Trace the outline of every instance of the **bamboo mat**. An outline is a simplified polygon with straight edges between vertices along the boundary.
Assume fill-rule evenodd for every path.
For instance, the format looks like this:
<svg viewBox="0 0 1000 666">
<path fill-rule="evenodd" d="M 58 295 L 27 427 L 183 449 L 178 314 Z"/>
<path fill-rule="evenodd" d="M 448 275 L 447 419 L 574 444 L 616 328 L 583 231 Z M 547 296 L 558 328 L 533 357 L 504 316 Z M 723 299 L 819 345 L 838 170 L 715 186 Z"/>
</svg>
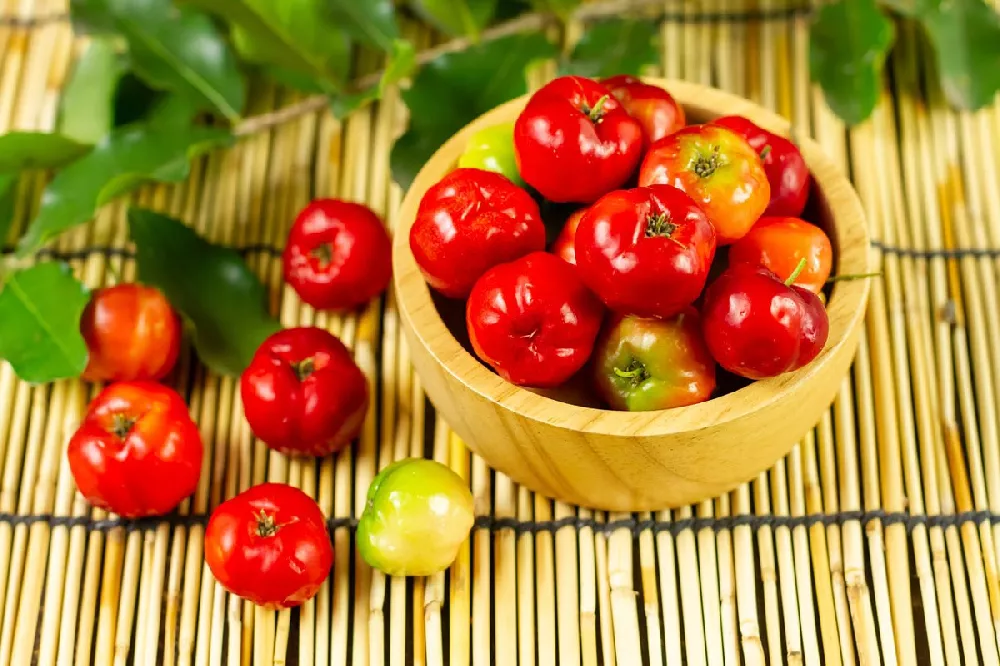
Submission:
<svg viewBox="0 0 1000 666">
<path fill-rule="evenodd" d="M 727 496 L 672 512 L 632 515 L 596 513 L 539 498 L 491 471 L 433 416 L 409 363 L 390 294 L 359 317 L 332 318 L 310 311 L 280 284 L 279 250 L 296 211 L 315 195 L 366 201 L 392 225 L 402 194 L 389 178 L 388 149 L 407 121 L 398 93 L 340 123 L 323 113 L 300 118 L 197 161 L 186 184 L 145 189 L 133 199 L 183 218 L 208 237 L 247 249 L 248 264 L 265 279 L 283 323 L 324 325 L 352 345 L 361 365 L 379 385 L 380 398 L 355 449 L 319 463 L 289 462 L 253 440 L 242 417 L 235 380 L 213 376 L 187 358 L 177 377 L 208 446 L 202 484 L 177 515 L 161 522 L 123 523 L 88 507 L 75 493 L 63 449 L 93 390 L 78 381 L 29 388 L 0 365 L 0 664 L 542 664 L 1000 664 L 1000 461 L 997 396 L 1000 391 L 1000 178 L 1000 106 L 972 115 L 946 109 L 932 84 L 925 98 L 916 96 L 929 72 L 913 32 L 903 30 L 881 103 L 871 121 L 846 131 L 808 79 L 808 17 L 761 1 L 752 12 L 734 0 L 707 0 L 675 8 L 663 25 L 663 74 L 716 85 L 756 100 L 790 117 L 798 133 L 812 133 L 852 176 L 869 215 L 875 256 L 885 274 L 873 284 L 866 331 L 852 373 L 815 431 L 769 472 Z M 316 599 L 295 612 L 261 612 L 221 591 L 202 562 L 204 516 L 223 499 L 265 479 L 294 483 L 314 495 L 330 518 L 336 553 L 334 572 Z M 354 521 L 375 471 L 394 459 L 415 453 L 444 461 L 470 481 L 481 518 L 449 575 L 412 580 L 385 577 L 361 564 L 352 547 Z M 64 19 L 65 0 L 0 0 L 0 129 L 52 129 L 61 85 L 81 47 Z M 110 279 L 109 263 L 127 279 L 134 274 L 121 203 L 103 208 L 94 223 L 61 237 L 50 253 L 67 259 L 91 287 Z M 257 83 L 248 114 L 266 111 L 295 101 L 290 94 Z M 44 182 L 22 179 L 15 211 L 22 225 L 37 206 Z"/>
</svg>

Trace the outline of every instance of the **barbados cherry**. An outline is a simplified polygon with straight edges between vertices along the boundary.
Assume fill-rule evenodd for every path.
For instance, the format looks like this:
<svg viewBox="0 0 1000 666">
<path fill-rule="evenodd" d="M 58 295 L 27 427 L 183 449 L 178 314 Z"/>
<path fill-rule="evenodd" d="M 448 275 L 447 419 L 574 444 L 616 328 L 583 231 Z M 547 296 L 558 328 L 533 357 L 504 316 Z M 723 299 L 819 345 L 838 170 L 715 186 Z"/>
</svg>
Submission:
<svg viewBox="0 0 1000 666">
<path fill-rule="evenodd" d="M 586 209 L 580 209 L 572 214 L 568 219 L 552 246 L 551 251 L 569 264 L 576 265 L 575 237 L 577 229 Z"/>
<path fill-rule="evenodd" d="M 826 344 L 829 328 L 827 313 L 818 296 L 807 289 L 792 285 L 797 277 L 794 273 L 784 281 L 767 268 L 747 263 L 738 263 L 730 266 L 706 291 L 702 308 L 703 328 L 708 349 L 719 365 L 734 374 L 754 380 L 772 377 L 801 368 L 816 358 Z"/>
<path fill-rule="evenodd" d="M 685 126 L 685 114 L 683 109 L 669 93 L 661 87 L 645 83 L 639 79 L 629 75 L 618 75 L 601 81 L 622 104 L 629 114 L 639 121 L 643 129 L 646 146 Z"/>
<path fill-rule="evenodd" d="M 770 185 L 770 201 L 764 213 L 765 216 L 780 216 L 797 217 L 801 215 L 808 200 L 811 178 L 807 165 L 798 148 L 789 140 L 761 128 L 746 118 L 739 116 L 725 116 L 712 122 L 728 128 L 742 136 L 760 156 Z"/>
<path fill-rule="evenodd" d="M 618 410 L 643 411 L 667 409 L 695 404 L 709 399 L 716 386 L 715 364 L 704 343 L 698 311 L 688 306 L 678 315 L 667 320 L 638 318 L 633 316 L 616 315 L 602 333 L 595 350 L 595 376 L 598 392 L 611 407 Z"/>
<path fill-rule="evenodd" d="M 832 261 L 832 248 L 828 236 L 817 226 L 798 218 L 786 217 L 763 217 L 753 227 L 749 233 L 730 247 L 728 257 L 730 264 L 740 262 L 762 265 L 779 275 L 791 275 L 803 259 L 806 263 L 798 274 L 794 284 L 816 293 L 822 290 L 830 274 Z"/>
</svg>

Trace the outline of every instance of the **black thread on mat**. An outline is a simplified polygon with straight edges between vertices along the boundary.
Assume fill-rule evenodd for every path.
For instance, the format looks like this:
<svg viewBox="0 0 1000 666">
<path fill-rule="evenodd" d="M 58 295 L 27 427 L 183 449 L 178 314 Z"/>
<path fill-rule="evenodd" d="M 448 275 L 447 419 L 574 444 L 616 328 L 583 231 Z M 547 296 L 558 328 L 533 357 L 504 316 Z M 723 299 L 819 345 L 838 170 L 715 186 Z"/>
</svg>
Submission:
<svg viewBox="0 0 1000 666">
<path fill-rule="evenodd" d="M 982 248 L 974 247 L 964 248 L 923 250 L 887 245 L 879 241 L 871 241 L 871 247 L 883 253 L 901 257 L 930 259 L 935 258 L 1000 258 L 1000 248 Z M 128 248 L 101 246 L 93 246 L 74 250 L 61 250 L 54 248 L 43 248 L 36 253 L 36 258 L 67 261 L 86 259 L 94 255 L 102 255 L 107 258 L 135 259 L 135 251 Z M 257 243 L 232 248 L 243 256 L 257 254 L 261 254 L 276 258 L 282 256 L 283 248 L 263 243 Z M 0 255 L 15 253 L 15 248 L 9 246 L 0 249 Z"/>
<path fill-rule="evenodd" d="M 6 16 L 0 17 L 0 27 L 8 28 L 25 29 L 40 27 L 54 23 L 68 21 L 70 17 L 68 13 L 53 13 L 49 14 L 31 17 Z"/>
<path fill-rule="evenodd" d="M 867 526 L 878 521 L 883 526 L 903 524 L 909 532 L 917 528 L 948 528 L 970 523 L 983 523 L 1000 524 L 1000 514 L 987 511 L 972 511 L 953 514 L 925 515 L 914 515 L 902 512 L 888 512 L 882 509 L 870 511 L 850 511 L 831 514 L 812 514 L 799 516 L 745 515 L 722 517 L 693 517 L 674 521 L 642 520 L 627 518 L 604 522 L 589 518 L 569 517 L 548 521 L 523 521 L 513 518 L 477 517 L 474 528 L 494 532 L 510 530 L 520 534 L 552 533 L 569 528 L 576 530 L 588 529 L 605 535 L 624 529 L 635 535 L 645 532 L 678 534 L 689 530 L 698 531 L 710 529 L 716 532 L 741 527 L 748 527 L 756 531 L 762 528 L 788 528 L 837 525 L 857 521 Z M 120 528 L 127 531 L 154 530 L 164 525 L 189 528 L 206 524 L 208 518 L 205 514 L 187 515 L 172 514 L 167 516 L 136 519 L 107 519 L 97 520 L 84 516 L 27 515 L 0 513 L 0 522 L 16 526 L 44 523 L 52 527 L 85 528 L 92 531 L 104 531 Z M 356 529 L 359 520 L 354 517 L 336 517 L 328 520 L 328 527 L 331 532 L 340 529 Z"/>
<path fill-rule="evenodd" d="M 936 258 L 993 258 L 1000 257 L 1000 248 L 969 248 L 935 249 L 925 250 L 885 245 L 879 241 L 872 240 L 870 244 L 874 248 L 884 253 L 902 257 L 931 259 Z"/>
</svg>

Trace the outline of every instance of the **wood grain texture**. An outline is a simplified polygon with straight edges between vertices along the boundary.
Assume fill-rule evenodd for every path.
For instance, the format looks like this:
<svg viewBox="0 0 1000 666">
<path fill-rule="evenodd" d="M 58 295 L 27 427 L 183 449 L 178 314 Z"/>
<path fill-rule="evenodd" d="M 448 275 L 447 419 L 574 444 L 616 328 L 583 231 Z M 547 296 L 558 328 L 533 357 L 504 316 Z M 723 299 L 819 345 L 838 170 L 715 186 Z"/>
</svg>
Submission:
<svg viewBox="0 0 1000 666">
<path fill-rule="evenodd" d="M 424 192 L 454 167 L 470 135 L 482 127 L 514 120 L 528 99 L 524 96 L 492 110 L 455 135 L 437 151 L 417 176 L 403 203 L 394 242 L 394 282 L 402 327 L 411 348 L 413 362 L 431 402 L 460 437 L 489 464 L 534 491 L 567 502 L 604 510 L 641 511 L 671 508 L 720 495 L 771 466 L 812 428 L 832 403 L 857 349 L 870 286 L 868 279 L 835 283 L 828 305 L 830 332 L 827 347 L 814 362 L 798 371 L 753 384 L 698 405 L 656 412 L 628 413 L 574 405 L 512 385 L 493 373 L 462 346 L 443 320 L 408 248 L 408 232 Z M 818 221 L 832 237 L 835 275 L 867 273 L 870 269 L 868 232 L 862 205 L 846 177 L 812 140 L 794 136 L 815 179 Z M 737 96 L 687 81 L 647 79 L 666 88 L 684 107 L 691 124 L 727 114 L 744 115 L 768 130 L 787 136 L 791 129 L 783 118 Z"/>
</svg>

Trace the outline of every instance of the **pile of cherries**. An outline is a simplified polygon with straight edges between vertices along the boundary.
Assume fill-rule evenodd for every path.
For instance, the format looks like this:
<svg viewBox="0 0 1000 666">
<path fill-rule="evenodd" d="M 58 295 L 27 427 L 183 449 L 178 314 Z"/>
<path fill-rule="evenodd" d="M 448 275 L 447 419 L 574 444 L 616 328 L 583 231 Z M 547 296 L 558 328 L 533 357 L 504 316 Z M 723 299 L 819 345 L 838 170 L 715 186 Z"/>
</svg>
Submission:
<svg viewBox="0 0 1000 666">
<path fill-rule="evenodd" d="M 474 135 L 458 165 L 425 193 L 410 232 L 410 247 L 426 282 L 444 297 L 465 300 L 465 322 L 474 353 L 504 379 L 523 387 L 552 388 L 582 377 L 612 409 L 639 411 L 666 409 L 706 401 L 717 393 L 717 366 L 745 381 L 773 377 L 806 366 L 821 353 L 827 341 L 829 324 L 822 293 L 831 271 L 831 241 L 821 228 L 803 219 L 812 179 L 796 145 L 740 116 L 726 116 L 705 124 L 686 125 L 685 112 L 665 89 L 625 75 L 601 81 L 565 75 L 535 91 L 514 123 L 487 128 Z"/>
</svg>

